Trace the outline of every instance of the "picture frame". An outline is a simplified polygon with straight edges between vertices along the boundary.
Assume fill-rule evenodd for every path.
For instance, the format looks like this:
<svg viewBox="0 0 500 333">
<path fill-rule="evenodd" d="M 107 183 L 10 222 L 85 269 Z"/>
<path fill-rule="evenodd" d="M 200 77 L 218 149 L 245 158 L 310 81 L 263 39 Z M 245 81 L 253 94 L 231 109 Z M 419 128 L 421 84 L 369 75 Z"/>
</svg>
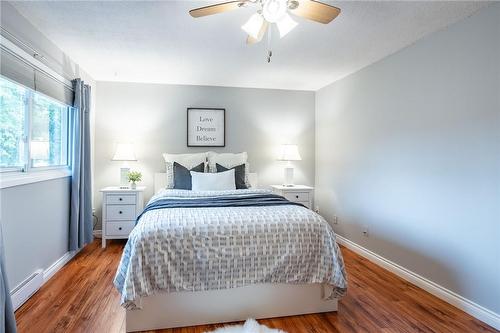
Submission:
<svg viewBox="0 0 500 333">
<path fill-rule="evenodd" d="M 191 107 L 187 109 L 187 147 L 225 147 L 225 108 L 199 108 Z"/>
</svg>

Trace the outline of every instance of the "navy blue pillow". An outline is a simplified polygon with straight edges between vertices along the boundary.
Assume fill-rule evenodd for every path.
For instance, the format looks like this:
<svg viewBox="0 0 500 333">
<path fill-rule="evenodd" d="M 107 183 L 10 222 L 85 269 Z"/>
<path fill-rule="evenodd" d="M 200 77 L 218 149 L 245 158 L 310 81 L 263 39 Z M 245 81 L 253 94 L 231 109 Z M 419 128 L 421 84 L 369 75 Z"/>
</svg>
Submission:
<svg viewBox="0 0 500 333">
<path fill-rule="evenodd" d="M 173 165 L 174 185 L 174 189 L 179 189 L 192 190 L 192 179 L 190 171 L 200 172 L 204 172 L 205 167 L 204 163 L 201 163 L 190 170 L 176 162 L 175 161 Z"/>
<path fill-rule="evenodd" d="M 217 172 L 222 172 L 234 169 L 235 175 L 235 181 L 236 189 L 248 189 L 248 188 L 245 181 L 245 164 L 243 164 L 230 168 L 226 168 L 217 163 L 216 166 Z"/>
</svg>

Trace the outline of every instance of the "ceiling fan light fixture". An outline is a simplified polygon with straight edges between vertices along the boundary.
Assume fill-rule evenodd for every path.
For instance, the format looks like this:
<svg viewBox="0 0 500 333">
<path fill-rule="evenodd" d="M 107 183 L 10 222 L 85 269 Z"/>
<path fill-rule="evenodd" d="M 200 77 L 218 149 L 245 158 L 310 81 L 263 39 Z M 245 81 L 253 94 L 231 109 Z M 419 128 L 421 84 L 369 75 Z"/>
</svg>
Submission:
<svg viewBox="0 0 500 333">
<path fill-rule="evenodd" d="M 296 21 L 292 19 L 290 15 L 286 14 L 280 19 L 280 20 L 276 22 L 276 24 L 278 28 L 280 36 L 280 38 L 282 38 L 286 35 L 298 25 Z"/>
<path fill-rule="evenodd" d="M 264 25 L 264 19 L 261 14 L 257 13 L 254 13 L 249 19 L 241 28 L 250 36 L 255 39 L 259 39 L 259 36 Z"/>
<path fill-rule="evenodd" d="M 299 24 L 288 13 L 323 24 L 328 24 L 338 16 L 341 12 L 340 8 L 315 0 L 226 0 L 223 2 L 193 9 L 188 12 L 194 18 L 204 17 L 237 9 L 251 5 L 257 9 L 257 13 L 253 14 L 241 27 L 247 34 L 246 43 L 249 45 L 260 42 L 269 28 L 268 39 L 268 61 L 269 63 L 273 52 L 270 50 L 272 39 L 271 33 L 272 24 L 276 24 L 281 39 Z"/>
<path fill-rule="evenodd" d="M 283 16 L 287 14 L 288 6 L 288 0 L 264 0 L 262 6 L 262 13 L 266 21 L 270 23 L 275 23 L 282 19 Z"/>
</svg>

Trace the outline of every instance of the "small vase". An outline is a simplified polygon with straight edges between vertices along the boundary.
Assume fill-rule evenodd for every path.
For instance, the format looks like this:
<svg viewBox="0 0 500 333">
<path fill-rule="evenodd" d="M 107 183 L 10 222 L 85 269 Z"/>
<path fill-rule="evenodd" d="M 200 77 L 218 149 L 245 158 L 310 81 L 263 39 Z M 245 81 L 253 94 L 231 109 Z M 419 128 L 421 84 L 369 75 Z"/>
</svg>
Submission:
<svg viewBox="0 0 500 333">
<path fill-rule="evenodd" d="M 132 189 L 136 189 L 137 185 L 136 186 L 136 182 L 131 182 L 130 187 Z"/>
</svg>

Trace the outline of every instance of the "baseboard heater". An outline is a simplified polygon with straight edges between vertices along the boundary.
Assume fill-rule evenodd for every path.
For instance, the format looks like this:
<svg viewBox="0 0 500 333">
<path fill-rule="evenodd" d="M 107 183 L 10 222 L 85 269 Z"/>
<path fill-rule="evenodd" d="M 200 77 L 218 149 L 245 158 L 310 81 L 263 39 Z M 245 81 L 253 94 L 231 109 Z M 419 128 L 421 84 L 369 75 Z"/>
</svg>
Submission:
<svg viewBox="0 0 500 333">
<path fill-rule="evenodd" d="M 15 311 L 30 298 L 35 292 L 39 290 L 42 285 L 44 281 L 43 277 L 44 273 L 42 269 L 37 270 L 22 282 L 11 292 L 11 296 L 14 309 Z"/>
</svg>

